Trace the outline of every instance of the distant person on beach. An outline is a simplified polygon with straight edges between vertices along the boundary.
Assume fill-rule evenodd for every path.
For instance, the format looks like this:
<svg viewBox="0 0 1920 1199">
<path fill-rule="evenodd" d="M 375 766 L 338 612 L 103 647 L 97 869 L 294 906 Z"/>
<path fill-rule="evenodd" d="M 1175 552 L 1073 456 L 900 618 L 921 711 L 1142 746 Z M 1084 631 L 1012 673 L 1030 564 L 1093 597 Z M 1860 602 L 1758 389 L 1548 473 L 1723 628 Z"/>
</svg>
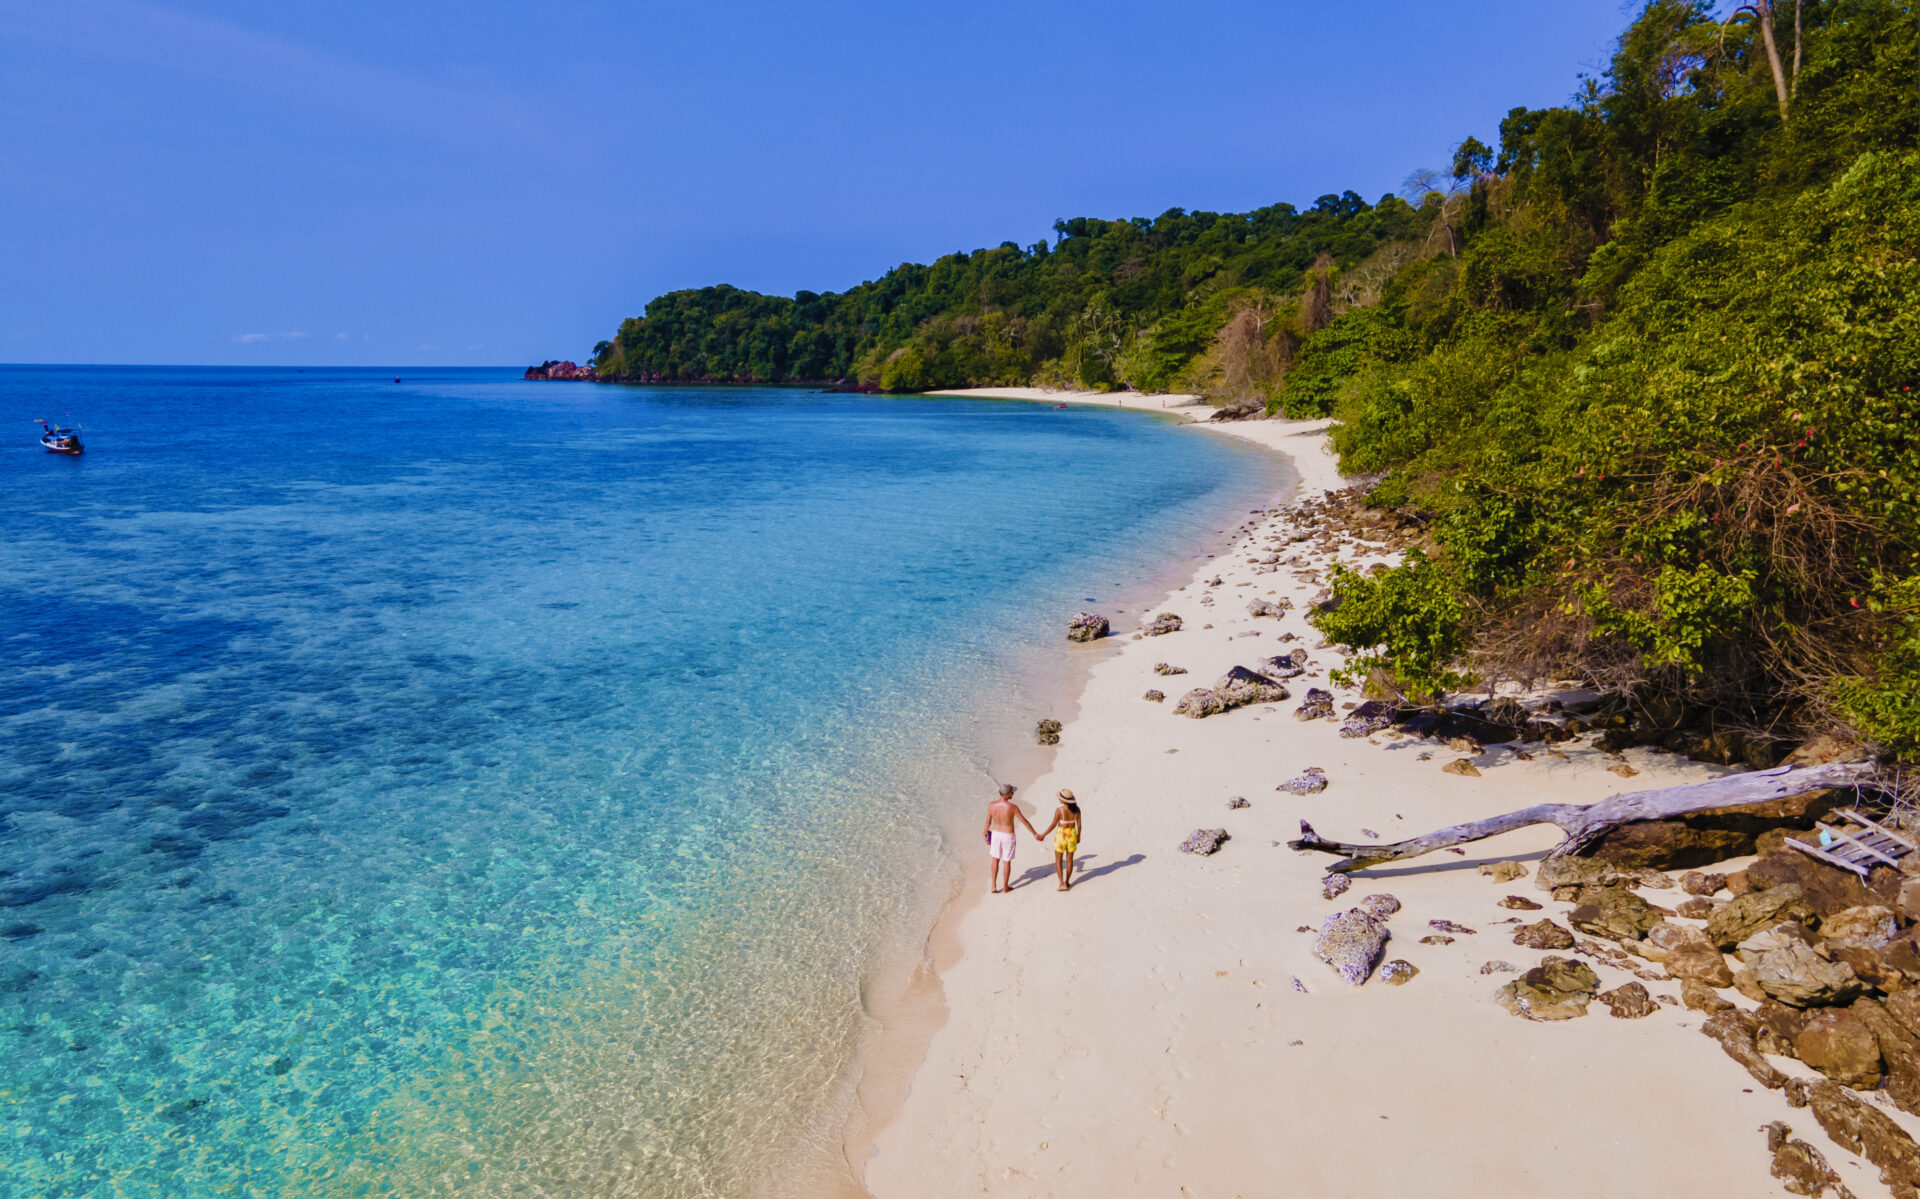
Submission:
<svg viewBox="0 0 1920 1199">
<path fill-rule="evenodd" d="M 1074 793 L 1069 789 L 1062 789 L 1058 794 L 1060 803 L 1048 828 L 1037 834 L 1036 839 L 1043 840 L 1047 834 L 1054 833 L 1055 862 L 1059 891 L 1070 889 L 1076 854 L 1083 827 L 1083 818 Z"/>
<path fill-rule="evenodd" d="M 1011 890 L 1011 868 L 1014 860 L 1016 844 L 1015 820 L 1025 826 L 1037 839 L 1040 835 L 1012 800 L 1014 786 L 1002 784 L 997 798 L 989 804 L 984 832 L 991 859 L 990 894 L 1004 893 Z"/>
</svg>

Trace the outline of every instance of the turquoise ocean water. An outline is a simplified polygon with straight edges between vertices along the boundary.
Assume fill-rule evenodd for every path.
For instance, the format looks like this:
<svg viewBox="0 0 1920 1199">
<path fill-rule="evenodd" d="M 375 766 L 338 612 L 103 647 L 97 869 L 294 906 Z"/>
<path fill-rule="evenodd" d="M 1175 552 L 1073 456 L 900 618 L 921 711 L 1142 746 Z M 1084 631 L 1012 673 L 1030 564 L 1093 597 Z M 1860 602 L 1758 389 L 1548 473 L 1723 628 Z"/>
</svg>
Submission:
<svg viewBox="0 0 1920 1199">
<path fill-rule="evenodd" d="M 526 383 L 503 371 L 375 372 L 0 367 L 0 515 L 0 1193 L 10 1195 L 746 1195 L 836 1137 L 868 987 L 887 963 L 913 956 L 953 878 L 943 830 L 976 806 L 1008 743 L 1046 712 L 1026 680 L 1067 662 L 1059 630 L 1088 597 L 1104 605 L 1271 493 L 1278 468 L 1242 445 L 1133 414 L 980 401 Z M 81 421 L 91 452 L 77 461 L 40 453 L 31 417 Z"/>
</svg>

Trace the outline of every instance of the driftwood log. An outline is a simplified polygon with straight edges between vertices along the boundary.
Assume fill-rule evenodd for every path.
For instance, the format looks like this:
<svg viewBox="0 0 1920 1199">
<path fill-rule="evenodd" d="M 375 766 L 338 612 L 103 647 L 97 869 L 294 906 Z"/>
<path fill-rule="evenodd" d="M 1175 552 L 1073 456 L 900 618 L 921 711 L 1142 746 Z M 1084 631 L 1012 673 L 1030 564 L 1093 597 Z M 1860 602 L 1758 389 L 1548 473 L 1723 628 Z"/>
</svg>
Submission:
<svg viewBox="0 0 1920 1199">
<path fill-rule="evenodd" d="M 1379 864 L 1407 859 L 1537 824 L 1552 823 L 1563 830 L 1566 838 L 1550 852 L 1549 857 L 1577 856 L 1620 827 L 1638 822 L 1670 820 L 1691 814 L 1791 799 L 1815 793 L 1853 788 L 1873 768 L 1866 762 L 1829 764 L 1805 769 L 1782 768 L 1730 775 L 1703 783 L 1618 795 L 1590 805 L 1541 804 L 1482 820 L 1448 827 L 1390 845 L 1331 841 L 1318 835 L 1306 821 L 1301 822 L 1301 837 L 1288 843 L 1293 849 L 1325 852 L 1346 859 L 1328 868 L 1335 873 L 1348 873 Z"/>
</svg>

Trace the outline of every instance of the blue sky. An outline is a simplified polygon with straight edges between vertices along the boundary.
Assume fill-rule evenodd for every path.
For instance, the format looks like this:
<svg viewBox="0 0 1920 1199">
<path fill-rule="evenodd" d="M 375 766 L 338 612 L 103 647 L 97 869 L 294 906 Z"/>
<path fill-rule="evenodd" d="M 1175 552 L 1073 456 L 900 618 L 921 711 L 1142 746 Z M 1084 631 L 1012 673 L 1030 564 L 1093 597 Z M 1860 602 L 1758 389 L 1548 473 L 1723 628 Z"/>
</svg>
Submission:
<svg viewBox="0 0 1920 1199">
<path fill-rule="evenodd" d="M 1463 6 L 1396 0 L 1139 3 L 892 3 L 329 0 L 325 3 L 0 0 L 0 362 L 288 364 L 508 364 L 579 356 L 660 291 L 721 282 L 777 293 L 843 289 L 907 260 L 1048 235 L 1055 217 L 1154 215 L 1172 206 L 1229 212 L 1351 188 L 1373 200 L 1470 133 L 1490 141 L 1508 107 L 1564 102 L 1631 16 L 1619 0 L 1483 0 Z"/>
</svg>

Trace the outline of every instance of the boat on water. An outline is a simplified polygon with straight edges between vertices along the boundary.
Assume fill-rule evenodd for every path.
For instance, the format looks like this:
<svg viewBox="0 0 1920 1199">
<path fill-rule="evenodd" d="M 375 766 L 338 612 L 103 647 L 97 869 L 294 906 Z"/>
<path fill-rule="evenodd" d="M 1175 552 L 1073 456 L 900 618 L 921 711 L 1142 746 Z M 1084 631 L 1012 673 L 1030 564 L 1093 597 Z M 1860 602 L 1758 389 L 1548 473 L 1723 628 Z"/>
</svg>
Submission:
<svg viewBox="0 0 1920 1199">
<path fill-rule="evenodd" d="M 44 428 L 39 442 L 48 452 L 73 456 L 81 455 L 84 451 L 78 428 L 64 428 L 43 420 L 36 421 Z"/>
</svg>

